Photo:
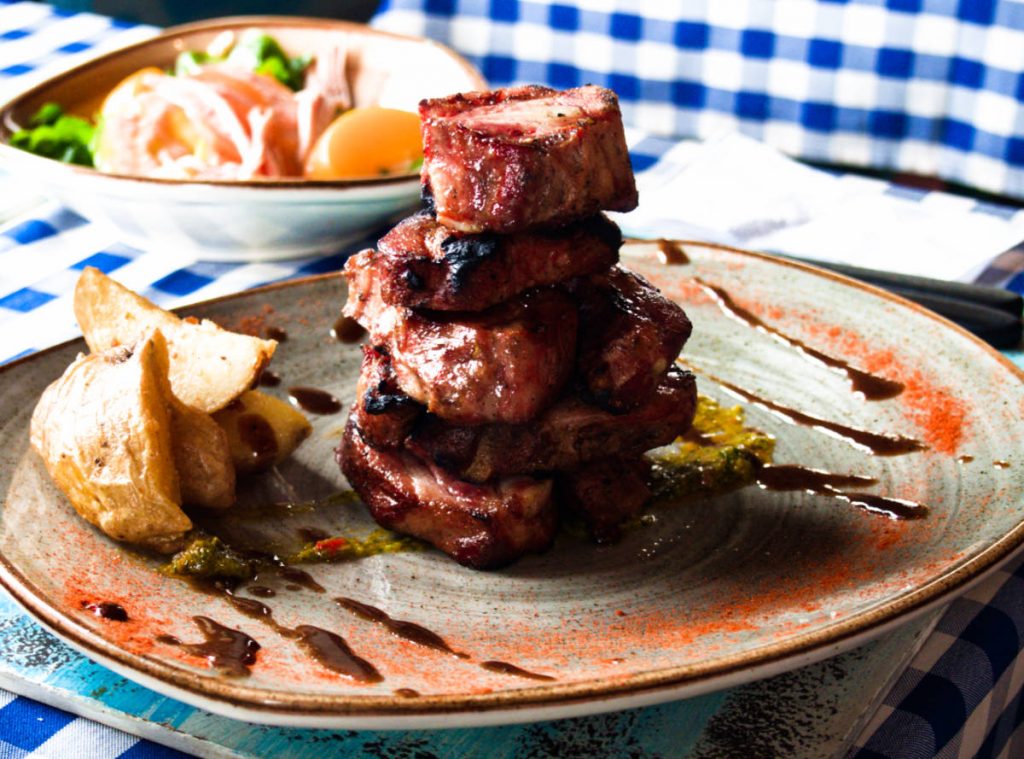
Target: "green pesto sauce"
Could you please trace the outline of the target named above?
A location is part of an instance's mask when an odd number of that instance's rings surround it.
[[[174,555],[168,563],[161,568],[162,572],[170,575],[203,579],[218,578],[230,578],[245,580],[252,577],[256,570],[256,563],[244,557],[215,536],[198,534],[185,548]]]
[[[425,544],[415,539],[399,535],[382,529],[377,529],[364,538],[356,538],[339,536],[308,543],[296,553],[286,559],[286,563],[338,562],[364,558],[369,556],[404,551],[422,550]]]
[[[680,500],[697,496],[710,497],[753,484],[759,465],[770,463],[774,452],[775,440],[771,435],[745,425],[745,413],[741,406],[725,407],[709,397],[700,395],[691,433],[647,454],[653,465],[653,488],[656,499],[660,501]]]

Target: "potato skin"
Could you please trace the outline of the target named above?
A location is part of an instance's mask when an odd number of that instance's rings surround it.
[[[54,482],[64,492],[77,512],[112,538],[163,551],[177,550],[192,523],[180,508],[180,485],[172,454],[171,397],[167,378],[168,364],[166,344],[159,331],[154,331],[133,346],[80,357],[43,394],[31,419],[31,444],[43,459]]]
[[[158,328],[165,337],[169,361],[169,379],[175,395],[188,406],[210,413],[224,407],[243,392],[254,386],[276,349],[276,342],[224,330],[210,320],[182,319],[121,285],[93,267],[86,267],[76,285],[74,300],[75,315],[92,352],[101,352],[117,346],[134,344],[144,334]]]
[[[285,401],[258,391],[252,390],[242,394],[225,408],[215,413],[213,417],[226,433],[235,467],[238,472],[245,473],[260,471],[281,463],[311,434],[312,428],[305,416]]]
[[[173,398],[170,417],[173,458],[179,477],[182,503],[189,505],[218,509],[230,507],[236,500],[236,474],[227,435],[209,414],[190,407]]]

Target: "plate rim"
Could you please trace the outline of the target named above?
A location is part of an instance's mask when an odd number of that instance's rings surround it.
[[[30,615],[74,647],[132,679],[133,674],[171,690],[176,697],[199,707],[270,724],[321,726],[368,725],[378,719],[394,726],[449,715],[477,715],[476,725],[523,721],[525,713],[581,705],[577,715],[627,707],[622,702],[633,699],[641,706],[725,688],[733,676],[748,670],[764,676],[830,656],[877,637],[888,629],[927,611],[986,577],[1024,545],[1024,517],[1011,530],[962,563],[893,600],[838,621],[825,628],[710,662],[670,667],[637,673],[622,679],[546,685],[480,694],[454,694],[406,699],[393,696],[341,695],[313,695],[249,688],[234,681],[185,670],[148,655],[128,653],[53,606],[0,549],[0,584]],[[807,264],[755,251],[693,240],[673,240],[680,245],[716,250],[810,273],[865,292],[911,310],[950,329],[993,358],[1019,380],[1024,380],[1024,371],[1001,353],[959,326],[917,304],[866,283]],[[273,291],[343,279],[339,271],[277,282],[191,304],[179,310],[205,307]],[[78,337],[0,367],[0,381],[12,370],[81,341]],[[628,239],[625,245],[653,245],[659,240]]]

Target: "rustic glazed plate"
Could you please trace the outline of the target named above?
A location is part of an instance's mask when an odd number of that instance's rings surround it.
[[[377,684],[360,684],[327,669],[265,622],[240,614],[222,597],[205,595],[158,572],[155,561],[123,549],[78,519],[28,447],[28,419],[38,395],[85,346],[75,341],[3,368],[0,401],[3,448],[0,487],[6,496],[0,518],[0,580],[34,617],[84,653],[133,679],[197,706],[252,722],[358,728],[478,725],[571,716],[670,700],[751,680],[824,657],[851,647],[962,589],[1008,557],[1024,537],[1024,391],[1019,370],[971,336],[917,307],[846,279],[768,257],[698,244],[684,244],[689,263],[665,265],[658,244],[628,244],[624,260],[685,306],[695,326],[684,356],[697,369],[701,392],[746,406],[749,422],[777,436],[776,461],[877,478],[878,484],[861,490],[927,505],[928,518],[897,522],[832,497],[754,488],[659,509],[615,547],[594,547],[586,539],[562,533],[551,551],[491,574],[462,568],[435,551],[393,553],[344,564],[307,566],[323,593],[271,576],[274,597],[261,597],[282,626],[314,625],[335,632],[384,676]],[[196,307],[193,312],[235,327],[277,326],[288,332],[273,363],[283,385],[313,385],[350,401],[359,365],[358,346],[337,342],[329,333],[345,295],[341,277],[328,276],[267,288]],[[361,505],[328,497],[346,487],[331,458],[343,424],[343,414],[314,417],[315,433],[279,473],[247,485],[231,537],[254,544],[299,541],[300,528],[316,527],[331,533],[366,534],[373,526]],[[793,338],[906,386],[896,398],[871,402],[852,390],[847,376],[726,312],[693,278],[727,290],[736,303]],[[192,618],[201,615],[248,634],[262,645],[248,678],[228,678],[160,635],[191,643],[203,639]],[[432,630],[464,658],[416,644],[338,607],[336,597],[351,598]],[[927,450],[879,457],[836,431],[836,424],[917,439]],[[131,619],[122,623],[94,616],[81,605],[101,601],[119,603]],[[506,662],[548,680],[484,669],[485,661]],[[823,420],[825,425],[794,424],[780,406]],[[743,389],[744,397],[722,388],[711,376]],[[288,509],[266,505],[283,499],[301,505]],[[775,411],[750,401],[755,395],[773,402]]]

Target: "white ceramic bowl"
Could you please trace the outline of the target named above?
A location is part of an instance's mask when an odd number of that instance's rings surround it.
[[[414,111],[420,98],[486,88],[483,77],[457,54],[432,41],[380,32],[361,25],[338,21],[279,17],[236,17],[174,27],[154,38],[108,53],[40,83],[0,107],[0,161],[5,169],[93,221],[114,224],[126,243],[175,255],[218,260],[274,260],[332,250],[418,204],[419,176],[330,181],[305,180],[193,181],[111,175],[34,155],[9,146],[9,138],[46,102],[58,102],[70,113],[91,117],[107,92],[125,76],[147,65],[169,67],[182,49],[202,49],[222,31],[258,27],[269,32],[292,54],[317,51],[342,36],[349,51],[349,77],[356,106],[379,105]]]

